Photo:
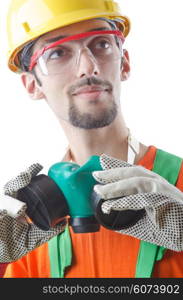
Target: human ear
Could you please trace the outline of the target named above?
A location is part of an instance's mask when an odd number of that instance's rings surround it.
[[[22,82],[30,97],[34,100],[44,99],[45,97],[42,91],[40,86],[37,81],[35,77],[32,73],[27,72],[23,72],[21,75],[21,78]]]
[[[129,54],[127,50],[125,48],[123,51],[122,63],[121,68],[121,81],[124,81],[128,79],[130,75],[130,67]]]

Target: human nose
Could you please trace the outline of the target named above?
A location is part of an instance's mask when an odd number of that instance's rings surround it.
[[[77,77],[81,78],[86,76],[86,77],[95,75],[95,76],[99,74],[99,70],[97,62],[92,54],[89,49],[85,48],[81,50],[78,56],[76,64],[77,72]]]

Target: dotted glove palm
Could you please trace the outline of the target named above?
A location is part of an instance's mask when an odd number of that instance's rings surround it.
[[[24,187],[30,183],[31,179],[35,176],[41,171],[42,167],[40,164],[33,164],[23,172],[8,182],[4,187],[4,194],[0,195],[0,262],[10,262],[18,260],[20,258],[37,247],[48,241],[50,239],[64,230],[65,223],[59,224],[47,231],[43,231],[33,224],[27,222],[26,211],[26,204],[16,199],[18,190]]]
[[[121,229],[118,232],[132,236],[142,240],[156,244],[172,250],[179,251],[183,251],[183,193],[174,186],[170,184],[163,178],[157,174],[140,166],[135,166],[113,158],[103,154],[100,159],[102,167],[105,171],[96,171],[92,173],[94,177],[100,184],[95,185],[94,190],[104,201],[102,204],[101,209],[104,214],[108,214],[112,211],[139,210],[145,209],[145,213],[140,220],[130,227]]]

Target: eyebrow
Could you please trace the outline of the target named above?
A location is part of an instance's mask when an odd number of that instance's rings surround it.
[[[48,43],[53,43],[59,40],[67,37],[67,35],[61,35],[50,39],[46,39],[45,42]],[[88,31],[86,32],[98,31],[102,31],[109,30],[109,28],[107,27],[98,27],[100,28],[95,28]]]

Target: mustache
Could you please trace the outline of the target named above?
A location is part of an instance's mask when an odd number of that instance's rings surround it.
[[[74,94],[77,90],[77,89],[87,85],[90,86],[95,85],[102,86],[102,87],[111,91],[113,90],[113,88],[112,84],[108,81],[106,80],[102,80],[98,78],[92,77],[88,78],[84,78],[82,79],[77,83],[69,87],[68,92],[70,95]]]

